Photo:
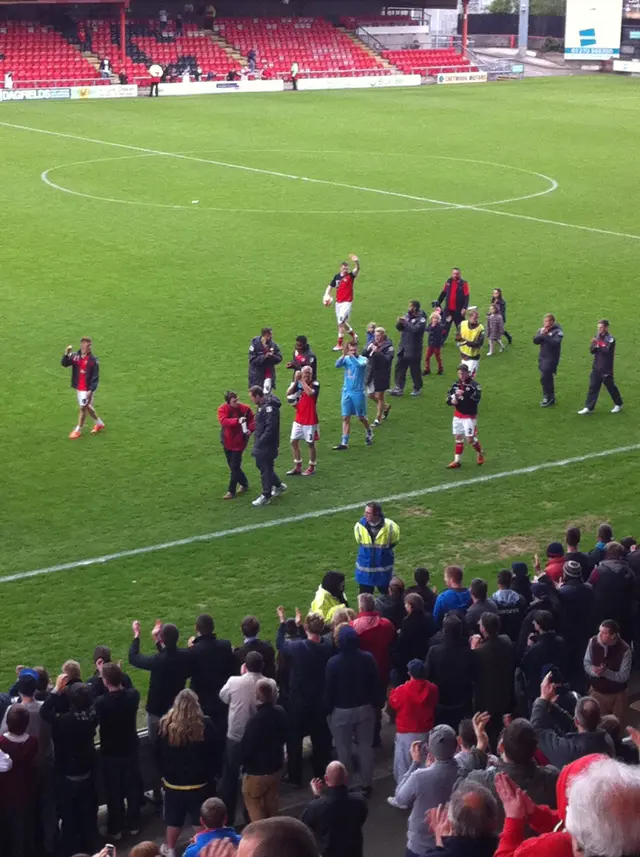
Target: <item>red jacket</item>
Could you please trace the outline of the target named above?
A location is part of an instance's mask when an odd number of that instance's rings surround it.
[[[439,698],[439,691],[436,685],[425,679],[410,678],[407,682],[392,690],[389,696],[389,704],[396,712],[396,729],[398,733],[422,733],[430,731],[433,727],[435,722],[435,711]]]
[[[245,448],[247,444],[249,435],[245,435],[239,422],[239,417],[244,416],[247,418],[247,425],[249,433],[253,433],[255,426],[255,421],[253,412],[249,406],[240,403],[234,408],[226,403],[218,407],[218,421],[222,427],[221,436],[221,441],[224,449],[231,451],[237,451],[242,452]]]
[[[562,576],[565,559],[565,555],[561,555],[557,556],[553,556],[549,557],[543,573],[549,576],[556,584],[560,582]]]
[[[388,683],[391,666],[390,648],[396,637],[396,628],[390,620],[381,617],[378,612],[362,612],[350,623],[355,630],[359,637],[361,650],[372,654],[376,662],[382,683],[386,687]]]

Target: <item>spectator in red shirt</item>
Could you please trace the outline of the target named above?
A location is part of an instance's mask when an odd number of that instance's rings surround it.
[[[539,559],[536,554],[534,558],[534,564],[536,575],[545,574],[552,580],[555,585],[561,583],[565,559],[563,545],[557,541],[549,544],[546,550],[547,563],[542,573]]]
[[[0,737],[0,750],[12,759],[12,769],[0,774],[0,853],[13,856],[33,853],[34,845],[35,809],[35,796],[37,779],[36,758],[38,747],[38,738],[28,734],[30,716],[26,707],[21,704],[13,704],[7,713],[7,726],[9,731]]]
[[[255,425],[253,410],[247,405],[240,403],[237,394],[229,390],[225,394],[225,403],[218,408],[218,420],[222,428],[221,435],[221,440],[230,471],[229,487],[222,499],[229,500],[235,498],[237,489],[241,494],[248,490],[248,480],[242,469],[242,456]]]
[[[435,724],[435,712],[439,697],[438,687],[426,679],[424,662],[417,658],[408,663],[409,680],[392,690],[389,696],[389,705],[396,713],[396,729],[394,759],[394,777],[398,785],[411,765],[411,747],[414,742],[427,742],[428,734]]]

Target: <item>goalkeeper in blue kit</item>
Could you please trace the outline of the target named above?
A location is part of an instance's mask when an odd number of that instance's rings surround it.
[[[367,418],[367,400],[365,390],[365,379],[368,363],[367,359],[363,356],[358,356],[357,344],[350,342],[343,347],[343,356],[337,360],[335,366],[344,369],[344,378],[342,390],[341,410],[342,416],[342,436],[340,444],[333,447],[334,450],[347,450],[349,445],[351,417],[356,416],[366,429],[365,442],[369,447],[373,442],[373,431]]]

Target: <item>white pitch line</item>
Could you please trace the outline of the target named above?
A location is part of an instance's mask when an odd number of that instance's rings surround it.
[[[13,582],[43,575],[98,565],[117,560],[131,558],[174,548],[209,542],[219,539],[329,516],[363,508],[366,500],[336,507],[318,510],[272,520],[260,522],[143,547],[116,552],[83,560],[65,563],[24,572],[19,572],[0,577],[0,584]],[[550,462],[454,481],[379,498],[379,502],[384,503],[398,502],[468,486],[487,483],[500,479],[530,474],[542,471],[571,465],[619,454],[640,450],[640,443],[638,443]]]
[[[251,173],[314,183],[381,195],[389,196],[440,205],[449,208],[467,208],[467,206],[430,198],[373,188],[352,185],[344,183],[301,176],[205,158],[108,141],[100,140],[62,132],[57,132],[10,123],[0,122],[0,126],[96,144],[103,145],[139,152],[145,154],[163,156],[244,171]]]
[[[255,173],[296,180],[304,180],[316,183],[424,202],[432,203],[443,207],[443,210],[467,210],[492,214],[594,233],[640,240],[638,235],[531,216],[512,212],[507,212],[475,205],[456,204],[446,201],[383,190],[350,185],[331,181],[298,176],[220,161],[141,147],[80,136],[62,132],[58,132],[5,122],[0,122],[0,127],[10,128],[113,147],[154,155],[159,155],[215,165]],[[542,192],[531,196],[544,195]],[[505,200],[500,202],[506,203],[513,200]],[[492,205],[501,203],[486,203]]]

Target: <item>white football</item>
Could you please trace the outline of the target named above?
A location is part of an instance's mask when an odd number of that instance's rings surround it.
[[[328,307],[329,306],[333,303],[333,299],[331,295],[326,295],[323,299],[323,304]]]

